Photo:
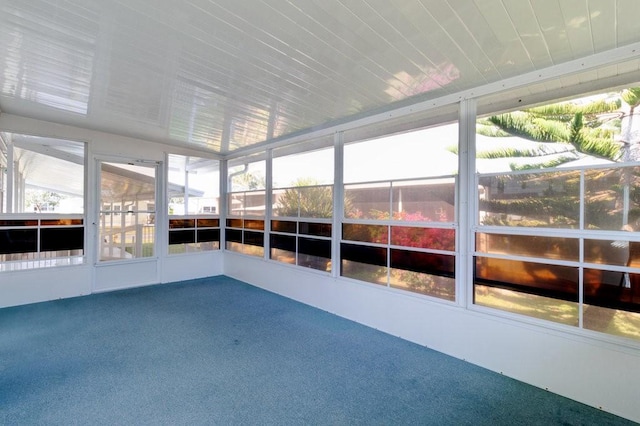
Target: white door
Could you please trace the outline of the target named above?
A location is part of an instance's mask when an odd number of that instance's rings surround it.
[[[157,282],[157,238],[155,222],[157,199],[157,182],[158,164],[154,162],[137,161],[128,162],[98,161],[99,185],[99,197],[97,225],[98,249],[94,290],[101,291],[153,283]]]

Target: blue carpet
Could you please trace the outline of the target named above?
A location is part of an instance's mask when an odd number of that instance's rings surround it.
[[[327,313],[226,277],[216,277],[4,309],[0,310],[0,425],[194,425],[199,424],[242,425],[362,425],[625,425],[631,422]]]

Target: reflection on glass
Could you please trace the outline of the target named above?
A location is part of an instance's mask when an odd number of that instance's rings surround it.
[[[518,235],[498,234],[476,233],[476,251],[485,253],[515,255],[552,259],[559,259],[573,261],[579,261],[579,239],[575,238],[554,237],[530,235]]]
[[[578,325],[578,268],[512,260],[477,257],[475,261],[474,280],[474,303],[481,305],[516,313],[571,325]]]
[[[587,329],[636,340],[640,340],[640,313],[637,311],[632,311],[617,309],[594,305],[585,304],[583,307],[583,327]]]
[[[640,266],[640,243],[631,241],[627,239],[613,240],[606,240],[584,239],[584,256],[585,262],[591,263],[615,265],[620,266]]]
[[[343,276],[374,283],[386,285],[387,281],[387,249],[378,247],[374,247],[341,243],[341,276]]]
[[[509,174],[481,177],[479,193],[479,223],[484,225],[564,228],[573,229],[579,227],[580,196],[580,171],[561,171],[559,172],[543,172],[523,174]]]
[[[345,223],[342,230],[343,232],[342,239],[346,240],[355,241],[370,242],[384,244],[388,243],[388,226],[384,225],[349,224]]]
[[[584,301],[588,304],[617,309],[640,312],[640,274],[635,273],[585,268],[584,273]]]
[[[390,287],[422,294],[451,301],[455,301],[455,278],[446,277],[400,269],[391,268],[390,273]]]
[[[480,305],[518,314],[574,326],[578,326],[578,303],[532,294],[525,293],[505,288],[499,288],[476,283],[474,286],[474,303]]]
[[[513,289],[513,290],[578,302],[578,291],[579,273],[578,268],[573,267],[495,258],[475,257],[475,264],[474,277],[476,283],[495,287]]]
[[[324,271],[331,271],[331,241],[311,238],[299,237],[298,243],[299,245],[298,250],[299,252],[298,265]]]
[[[270,243],[271,251],[270,258],[282,262],[292,264],[296,264],[296,236],[272,234],[270,237]]]
[[[447,255],[392,249],[391,256],[390,285],[393,287],[449,300],[455,300],[455,256]]]
[[[637,219],[640,208],[640,167],[628,167],[604,169],[594,169],[585,171],[585,226],[589,229],[620,230],[631,224],[633,228]]]

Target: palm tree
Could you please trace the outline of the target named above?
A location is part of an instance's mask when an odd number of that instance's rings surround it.
[[[492,137],[509,136],[518,136],[535,141],[543,142],[571,144],[579,152],[616,161],[621,157],[620,145],[615,139],[615,135],[619,132],[620,120],[611,114],[620,111],[623,98],[619,95],[606,99],[598,99],[583,103],[565,102],[535,107],[493,116],[478,120],[476,128],[477,133]]]

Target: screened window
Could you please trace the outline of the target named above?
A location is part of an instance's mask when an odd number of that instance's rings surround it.
[[[455,209],[456,189],[458,129],[456,123],[347,145],[344,150],[345,176],[343,205],[344,209],[340,250],[340,275],[350,278],[452,301],[455,300],[455,272],[456,224]]]
[[[301,153],[288,154],[285,150],[275,150],[273,162],[273,190],[272,194],[273,206],[273,217],[279,220],[271,220],[270,249],[270,258],[277,261],[329,272],[331,271],[331,238],[332,234],[334,151],[332,147]],[[326,139],[324,144],[329,145],[333,139]],[[314,141],[315,145],[323,141]]]
[[[480,305],[597,331],[640,339],[639,231],[640,205],[640,149],[640,133],[635,129],[624,89],[584,98],[480,118],[477,123],[478,213],[475,237],[474,276],[474,302]]]
[[[226,237],[225,248],[228,250],[260,257],[264,256],[264,236],[266,208],[266,182],[265,178],[266,172],[266,162],[261,160],[229,165],[227,179],[229,191],[227,195],[227,218],[225,232]]]
[[[10,133],[0,133],[0,270],[15,270],[54,266],[81,264],[84,260],[84,176],[85,146],[80,142]]]
[[[219,218],[220,192],[220,166],[218,160],[190,156],[174,155],[168,155],[168,182],[167,189],[168,193],[169,225],[169,254],[176,254],[220,249],[220,227]]]

